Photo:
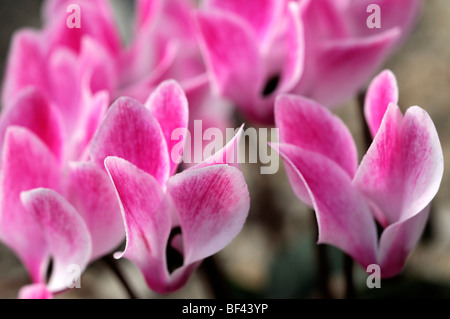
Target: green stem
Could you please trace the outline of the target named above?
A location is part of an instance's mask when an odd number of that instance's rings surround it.
[[[108,267],[116,277],[118,280],[122,285],[126,291],[130,299],[138,299],[131,288],[127,280],[126,280],[122,271],[118,265],[117,262],[112,256],[109,255],[104,257],[103,256],[102,260]]]

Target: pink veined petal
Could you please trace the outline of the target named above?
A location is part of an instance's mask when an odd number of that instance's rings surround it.
[[[300,18],[302,9],[295,3],[290,3],[287,15],[287,28],[285,38],[285,49],[286,55],[284,65],[282,71],[280,82],[276,91],[281,93],[288,92],[297,84],[302,74],[305,60],[304,59],[305,52],[304,51],[305,44],[303,23]]]
[[[238,155],[239,149],[239,142],[243,132],[243,128],[245,124],[242,124],[235,136],[221,149],[211,156],[206,159],[202,162],[188,169],[193,170],[220,164],[226,164],[235,167],[239,169],[240,168]]]
[[[197,12],[197,21],[200,34],[200,45],[204,55],[208,69],[212,78],[213,90],[222,94],[236,101],[240,106],[245,108],[249,101],[254,100],[262,92],[263,81],[262,64],[255,36],[250,28],[239,19],[232,15],[226,12],[221,12],[211,11],[207,13]]]
[[[378,131],[385,113],[390,103],[398,104],[399,95],[397,82],[394,74],[390,70],[385,70],[378,75],[371,83],[367,91],[365,102],[364,111],[366,120],[373,138]]]
[[[90,146],[90,152],[92,159],[100,165],[103,165],[104,159],[109,156],[117,156],[129,161],[151,175],[163,186],[169,175],[170,167],[169,156],[164,136],[157,121],[147,109],[141,103],[129,98],[119,98],[109,109]]]
[[[26,212],[20,201],[20,192],[39,187],[47,187],[59,190],[59,180],[60,168],[54,156],[37,136],[25,128],[15,127],[10,127],[7,131],[4,144],[1,181],[0,188],[2,192],[1,196],[0,233],[1,240],[11,248],[22,260],[29,272],[33,282],[38,283],[45,281],[45,272],[43,268],[46,264],[46,260],[48,252],[44,237],[40,226],[30,214]]]
[[[108,253],[117,247],[121,243],[125,236],[122,218],[119,205],[114,188],[107,174],[104,169],[91,162],[79,162],[69,164],[69,182],[67,194],[68,200],[83,218],[92,237],[92,251],[91,260],[94,260]]]
[[[183,90],[177,82],[173,80],[168,80],[159,85],[149,98],[145,105],[158,121],[162,131],[168,147],[168,151],[172,156],[172,149],[177,143],[176,139],[172,139],[172,134],[176,128],[177,129],[186,130],[189,116],[188,103],[186,96]],[[171,156],[170,165],[170,175],[174,174],[177,168],[182,155],[178,154],[179,155],[176,159]],[[186,132],[182,136],[183,140],[186,134]]]
[[[19,292],[18,298],[21,299],[52,299],[52,293],[48,290],[46,285],[42,283],[38,284],[33,284],[22,287]]]
[[[148,98],[149,92],[152,92],[158,84],[168,77],[171,66],[174,64],[180,49],[178,44],[171,42],[172,43],[162,45],[163,49],[161,55],[154,65],[149,61],[148,54],[143,54],[143,49],[139,47],[133,49],[137,52],[128,52],[129,56],[124,57],[125,61],[122,62],[123,66],[123,70],[121,72],[121,87],[117,89],[116,96],[128,96],[134,98],[143,103]],[[131,70],[130,72],[130,63],[132,63]],[[135,55],[137,54],[141,61]],[[128,59],[134,62],[127,61],[127,59]],[[150,51],[153,47],[149,49]]]
[[[309,194],[316,213],[319,227],[319,236],[318,243],[326,243],[336,246],[348,254],[364,267],[377,261],[377,235],[375,223],[368,206],[363,197],[353,185],[349,176],[341,167],[321,154],[312,152],[292,145],[284,144],[271,146],[277,149],[285,161],[289,163],[298,175],[299,179],[303,181]]]
[[[106,168],[114,185],[119,200],[126,229],[127,241],[125,250],[122,254],[116,255],[116,259],[123,256],[133,261],[139,268],[143,274],[149,287],[158,292],[162,293],[167,291],[170,280],[166,264],[166,248],[171,230],[171,205],[166,199],[161,187],[153,177],[126,160],[115,157],[108,157],[105,161]]]
[[[402,211],[402,219],[410,217],[422,210],[430,203],[438,191],[442,180],[444,168],[444,160],[443,153],[438,134],[432,120],[424,109],[414,105],[407,110],[403,121],[402,134],[402,152],[405,192],[403,198],[405,202]]]
[[[372,201],[380,209],[380,213],[375,216],[384,228],[394,222],[399,220],[403,204],[403,195],[404,191],[403,180],[401,150],[401,129],[403,117],[397,105],[390,104],[387,109],[379,129],[371,146],[363,158],[353,181],[354,185]]]
[[[275,122],[280,134],[280,142],[294,145],[306,150],[318,153],[328,158],[338,164],[352,179],[357,169],[357,151],[355,143],[348,129],[342,121],[327,109],[314,101],[299,96],[289,95],[280,95],[277,99],[275,105]]]
[[[151,22],[155,18],[157,14],[157,10],[160,8],[161,4],[161,0],[137,0],[136,5],[136,16],[137,28],[141,28],[142,27],[146,24]]]
[[[65,128],[69,136],[77,124],[80,115],[81,83],[78,74],[77,66],[78,64],[77,56],[71,51],[65,48],[61,48],[53,52],[48,59],[48,69],[49,93],[63,117],[65,121]]]
[[[62,160],[62,154],[63,138],[64,132],[62,119],[59,113],[47,99],[42,92],[32,87],[30,87],[21,91],[11,106],[4,111],[0,119],[0,149],[3,149],[4,138],[8,127],[13,125],[23,127],[28,129],[39,137],[53,153],[58,160]]]
[[[416,214],[427,206],[437,192],[443,175],[443,155],[438,136],[432,121],[424,110],[418,107],[410,107],[403,118],[397,105],[390,104],[374,141],[363,159],[354,179],[355,186],[374,202],[384,214],[384,220],[380,220],[383,226],[408,218]]]
[[[116,87],[118,82],[117,75],[117,65],[113,55],[95,39],[89,36],[85,36],[82,40],[79,61],[78,72],[79,80],[83,81],[87,76],[89,85],[90,92],[95,93],[106,90],[108,92],[113,91]]]
[[[88,154],[88,146],[100,125],[103,118],[106,113],[109,106],[109,94],[105,90],[92,95],[87,92],[83,96],[84,113],[81,118],[81,122],[77,126],[76,130],[71,137],[71,141],[67,141],[66,147],[68,148],[66,152],[68,160],[87,160]]]
[[[33,216],[40,227],[41,231],[44,236],[46,245],[53,260],[53,266],[51,276],[49,280],[48,287],[49,291],[56,292],[67,289],[70,283],[68,276],[70,273],[70,267],[74,267],[81,273],[86,267],[90,259],[92,248],[91,236],[87,227],[82,218],[78,213],[63,197],[53,190],[41,188],[30,190],[21,193],[21,200],[28,213]],[[74,281],[79,278],[73,277]]]
[[[260,40],[264,39],[266,35],[270,32],[276,19],[283,9],[284,1],[280,0],[243,1],[235,0],[210,0],[206,2],[208,7],[227,11],[237,15],[244,21],[250,25],[258,36]]]
[[[44,75],[45,71],[44,55],[42,47],[42,40],[40,34],[35,30],[26,29],[18,31],[14,34],[8,56],[2,93],[2,102],[4,109],[9,108],[12,100],[14,100],[19,91],[28,86],[34,86],[40,89],[46,89],[48,84]]]
[[[381,269],[381,274],[382,278],[387,278],[395,276],[402,271],[408,257],[417,244],[422,234],[429,216],[430,206],[428,206],[415,215],[403,220],[394,223],[387,227],[383,232],[380,239],[379,256],[379,262]]]
[[[248,215],[249,207],[249,193],[243,175],[237,168],[226,165],[216,165],[204,168],[187,170],[170,178],[167,183],[167,191],[170,195],[178,213],[183,240],[184,266],[192,264],[218,252],[230,243],[240,232]]]
[[[311,85],[311,89],[303,93],[329,107],[335,107],[344,101],[363,87],[368,78],[372,75],[392,49],[400,34],[399,29],[392,29],[381,34],[366,38],[355,38],[343,41],[337,40],[333,42],[329,42],[318,55],[315,73],[317,77]]]
[[[307,45],[315,45],[326,39],[341,39],[349,36],[349,31],[345,21],[346,19],[345,13],[343,10],[346,6],[343,1],[329,0],[302,0],[299,4],[305,10],[303,19],[308,41]]]

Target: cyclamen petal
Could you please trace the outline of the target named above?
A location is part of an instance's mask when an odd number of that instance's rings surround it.
[[[430,206],[426,206],[423,210],[412,216],[394,223],[390,225],[384,230],[380,239],[379,256],[379,261],[382,272],[381,274],[383,278],[393,277],[402,271],[411,251],[415,248],[422,234],[429,216]]]
[[[126,228],[127,240],[125,251],[116,257],[124,256],[134,262],[142,271],[149,286],[156,291],[161,292],[166,291],[166,286],[169,281],[169,275],[166,264],[166,248],[171,229],[171,204],[166,200],[161,187],[153,177],[126,160],[115,157],[108,157],[105,161],[105,166],[112,180],[121,204],[122,214]]]
[[[38,187],[46,187],[58,190],[60,186],[60,169],[55,157],[37,136],[26,129],[14,126],[9,128],[6,133],[3,155],[1,183],[2,194],[0,224],[0,235],[2,242],[6,243],[21,259],[27,268],[34,283],[42,283],[45,279],[45,273],[42,268],[48,254],[46,242],[40,226],[31,214],[27,213],[20,200],[20,193],[25,190],[29,190]]]
[[[326,128],[333,125],[331,112],[316,103],[313,109],[301,98],[293,98],[299,105],[287,107],[280,104],[277,108],[276,118],[280,131],[281,142],[290,144],[272,145],[284,158],[289,179],[295,194],[305,203],[313,206],[316,211],[319,227],[319,242],[325,242],[337,246],[350,255],[364,267],[371,263],[381,265],[381,276],[385,278],[392,277],[401,272],[409,255],[419,241],[429,215],[429,205],[439,189],[443,174],[443,154],[436,129],[428,114],[418,106],[409,107],[404,117],[397,106],[389,101],[398,99],[398,94],[394,76],[389,71],[384,71],[371,83],[366,103],[366,115],[375,135],[374,140],[354,175],[348,175],[333,157],[333,151],[325,151],[332,143],[344,145],[343,152],[354,150],[353,143],[343,143],[338,134],[329,134]],[[308,123],[308,131],[320,136],[317,150],[311,147],[312,137],[305,139],[304,131],[296,129],[297,124]],[[375,219],[381,224],[383,231],[378,241],[375,226]],[[278,100],[289,106],[287,97],[283,97]],[[330,136],[338,136],[336,141],[326,139]],[[384,115],[380,123],[379,117],[384,111]],[[343,141],[350,141],[348,135]]]
[[[305,50],[304,43],[305,39],[303,22],[301,18],[303,14],[303,7],[301,7],[295,3],[290,3],[288,10],[286,28],[287,30],[283,38],[284,51],[286,52],[285,62],[281,72],[281,79],[275,92],[285,93],[293,89],[300,79],[303,72],[304,64]]]
[[[125,236],[125,234],[119,206],[114,188],[105,170],[100,167],[96,164],[91,162],[79,162],[69,164],[69,179],[67,195],[68,200],[82,217],[87,227],[92,238],[92,252],[90,260],[94,260],[106,254],[119,246]]]
[[[397,104],[399,96],[397,83],[394,75],[390,70],[385,70],[376,77],[371,83],[367,91],[364,108],[364,112],[366,120],[373,138],[378,131],[385,113],[390,103]]]
[[[52,299],[52,294],[48,290],[46,285],[44,284],[30,284],[32,285],[25,286],[20,289],[19,294],[19,299]]]
[[[282,128],[280,131],[280,142],[292,144],[304,149],[318,153],[330,159],[340,166],[352,179],[356,171],[357,165],[357,152],[355,143],[348,129],[342,121],[317,103],[311,100],[297,96],[291,95],[282,95],[277,98],[275,105],[275,122],[277,127]]]
[[[29,29],[23,29],[14,34],[8,56],[8,63],[6,63],[6,69],[4,83],[2,93],[2,104],[5,109],[9,108],[12,100],[14,100],[16,95],[24,88],[30,86],[36,86],[41,89],[47,87],[46,78],[41,75],[45,73],[44,52],[42,45],[41,35],[37,31]]]
[[[188,103],[185,93],[178,83],[172,80],[173,81],[166,81],[159,85],[151,95],[145,104],[146,108],[150,110],[153,115],[158,121],[163,133],[168,149],[169,154],[172,154],[172,148],[177,144],[176,140],[172,139],[172,134],[175,129],[182,129],[187,130],[188,118],[189,118]],[[181,158],[182,154],[179,154],[179,157],[175,160],[171,155],[170,174],[175,173],[178,163]],[[184,139],[186,132],[179,138]]]
[[[219,9],[232,12],[239,16],[250,25],[258,36],[263,39],[271,30],[272,24],[275,22],[276,18],[284,8],[284,0],[273,0],[251,1],[227,0],[209,0],[206,5],[212,8]]]
[[[221,250],[233,240],[241,230],[247,217],[249,209],[249,196],[246,184],[242,174],[238,169],[225,165],[217,165],[198,169],[192,169],[176,175],[170,178],[167,185],[167,191],[170,195],[178,212],[183,240],[184,266],[201,260]]]
[[[207,60],[207,64],[216,91],[226,95],[241,102],[242,96],[242,88],[247,88],[246,96],[255,97],[259,95],[259,91],[263,85],[262,80],[262,67],[258,50],[258,46],[254,34],[248,25],[227,12],[214,11],[207,14],[201,12],[197,13],[197,18],[201,41],[202,48]]]
[[[68,270],[70,266],[75,265],[81,273],[87,265],[91,256],[92,242],[88,229],[82,218],[77,212],[63,197],[53,190],[47,189],[40,188],[21,193],[21,200],[28,213],[32,215],[40,226],[41,231],[43,234],[49,255],[53,257],[53,270],[48,285],[48,291],[57,292],[68,288]]]
[[[393,44],[397,41],[400,35],[400,29],[392,29],[381,34],[365,38],[354,38],[343,41],[330,41],[324,45],[323,51],[318,53],[319,56],[314,74],[317,75],[315,79],[304,78],[305,87],[299,86],[301,92],[325,105],[331,107],[335,107],[347,99],[353,93],[358,91],[363,87],[365,82],[380,65],[392,48]],[[314,86],[310,81],[311,87],[307,87],[308,80],[316,81]]]
[[[147,109],[141,103],[129,98],[120,98],[109,109],[90,146],[90,152],[92,159],[100,165],[103,165],[104,159],[109,156],[117,156],[126,159],[153,176],[162,186],[169,176],[170,166],[169,155],[163,133],[157,121]]]
[[[44,94],[32,87],[30,87],[20,92],[15,100],[11,105],[11,107],[6,109],[3,113],[0,119],[0,149],[3,149],[4,138],[8,127],[13,126],[19,126],[28,129],[41,139],[53,153],[58,160],[62,160],[63,152],[64,127],[63,120],[57,109],[48,101]]]
[[[377,235],[375,223],[372,217],[369,207],[362,196],[352,185],[351,179],[347,173],[334,162],[319,153],[313,152],[288,144],[272,145],[284,159],[290,162],[307,189],[316,212],[319,228],[319,236],[318,243],[326,243],[339,247],[357,261],[364,267],[376,261],[377,255]]]
[[[425,208],[437,192],[443,175],[443,157],[442,150],[436,130],[432,121],[424,110],[418,107],[409,108],[404,118],[396,105],[390,104],[372,145],[369,149],[361,164],[355,177],[354,184],[382,210],[384,219],[379,221],[385,226],[394,222],[408,218],[414,215]]]
[[[227,164],[234,167],[239,168],[239,159],[238,155],[239,149],[238,150],[240,138],[243,132],[244,123],[239,129],[235,136],[221,149],[211,156],[200,163],[188,169],[197,169],[210,166],[221,164]]]

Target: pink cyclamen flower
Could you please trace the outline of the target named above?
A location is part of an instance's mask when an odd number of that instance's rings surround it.
[[[247,115],[254,121],[273,124],[273,101],[278,94],[292,92],[312,98],[330,107],[337,106],[361,89],[400,40],[408,34],[417,18],[422,0],[404,0],[396,1],[380,0],[368,1],[352,0],[348,1],[324,0],[269,0],[261,1],[207,0],[204,9],[197,14],[201,43],[212,81],[217,92],[230,99]],[[381,12],[381,28],[370,29],[367,24],[368,17],[367,8],[369,4],[379,5]]]
[[[49,145],[61,163],[82,158],[84,151],[107,108],[112,91],[117,85],[117,61],[120,55],[120,42],[114,26],[112,13],[104,0],[78,2],[82,16],[81,28],[68,28],[66,20],[69,14],[65,11],[70,1],[49,0],[44,3],[44,26],[42,30],[23,29],[18,31],[13,38],[7,62],[2,97],[4,109],[1,137],[3,136],[6,124],[24,126],[34,130],[23,122],[21,114],[26,113],[34,102],[30,102],[31,96],[42,95],[38,98],[51,104],[45,114],[41,112],[40,116],[57,122],[60,127],[59,138],[63,140],[60,149],[54,149],[54,145]],[[25,116],[29,120],[32,116]]]
[[[193,124],[195,120],[201,120],[203,132],[211,127],[224,128],[231,126],[231,104],[221,97],[213,94],[205,65],[196,36],[193,12],[196,7],[195,1],[189,0],[137,0],[136,5],[136,15],[134,36],[130,46],[123,50],[120,62],[120,81],[118,89],[114,92],[114,96],[127,96],[144,103],[148,95],[152,91],[164,80],[175,79],[182,87],[185,92],[189,102],[189,123]]]
[[[443,173],[443,155],[437,132],[431,119],[422,108],[415,106],[409,108],[403,117],[397,105],[398,91],[394,75],[388,71],[383,71],[370,85],[365,104],[366,118],[375,139],[358,167],[356,146],[348,130],[342,122],[321,105],[301,97],[286,95],[278,97],[276,104],[276,123],[280,130],[280,144],[274,146],[285,160],[287,173],[294,192],[299,199],[315,209],[319,226],[319,243],[331,244],[343,250],[364,267],[374,263],[380,265],[382,277],[392,277],[401,272],[408,256],[417,244],[429,215],[429,205],[439,188]],[[382,226],[383,232],[378,239],[376,221]]]
[[[241,230],[248,214],[249,206],[249,195],[243,175],[238,168],[226,164],[227,155],[236,150],[237,136],[224,148],[207,161],[173,176],[181,156],[183,137],[180,142],[172,140],[171,135],[175,128],[186,130],[188,113],[186,98],[180,86],[172,80],[161,84],[150,97],[145,106],[130,98],[121,98],[110,108],[92,143],[91,158],[98,163],[105,163],[120,202],[127,235],[127,245],[125,251],[120,255],[132,260],[139,268],[143,274],[149,287],[160,293],[170,292],[182,287],[202,260],[224,248]],[[173,264],[169,250],[180,258],[178,263]]]
[[[201,45],[215,92],[232,100],[247,116],[256,121],[266,123],[273,122],[273,104],[275,96],[280,93],[289,92],[299,80],[303,67],[303,27],[300,17],[301,11],[298,5],[293,3],[287,7],[286,1],[270,0],[259,1],[213,0],[205,1],[204,9],[197,13],[197,21]]]
[[[26,128],[11,125],[6,130],[2,161],[2,173],[0,181],[1,192],[0,239],[17,254],[29,272],[33,285],[20,292],[21,297],[33,297],[37,289],[45,296],[68,289],[68,266],[77,265],[80,275],[89,262],[108,253],[119,245],[124,235],[119,206],[112,186],[104,169],[93,162],[73,162],[66,166],[61,165],[55,156],[41,138]],[[53,269],[48,283],[46,280],[47,270],[51,258],[53,262]],[[42,292],[44,285],[47,293]],[[48,125],[54,124],[48,121]]]

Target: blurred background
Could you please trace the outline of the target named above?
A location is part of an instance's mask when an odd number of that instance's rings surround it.
[[[142,298],[207,298],[217,296],[212,288],[220,286],[226,296],[240,298],[262,297],[269,298],[318,298],[322,296],[318,288],[320,278],[317,263],[316,234],[312,212],[298,201],[291,190],[283,166],[276,175],[259,175],[259,165],[242,164],[242,168],[249,186],[252,203],[248,221],[240,235],[225,249],[208,261],[194,274],[186,286],[176,293],[164,296],[157,295],[148,289],[141,274],[136,267],[126,260],[120,260],[119,265],[136,294]],[[427,110],[437,127],[444,153],[444,159],[450,157],[450,2],[446,0],[428,0],[425,4],[421,19],[409,39],[383,66],[392,70],[397,77],[400,93],[400,105],[403,110],[412,105],[418,105]],[[433,203],[430,220],[420,243],[411,256],[402,275],[382,282],[382,288],[369,290],[366,285],[367,274],[358,265],[354,265],[356,290],[358,298],[405,298],[409,297],[442,298],[450,297],[450,171],[446,160],[444,176],[440,190]],[[16,29],[24,27],[40,27],[40,0],[1,0],[0,5],[0,73],[2,77],[12,34]],[[128,298],[127,293],[114,274],[104,261],[97,261],[91,265],[83,275],[80,289],[73,289],[56,298]],[[0,243],[0,298],[16,298],[18,290],[29,281],[26,271],[11,251]],[[328,247],[331,277],[330,286],[332,297],[340,298],[344,296],[344,280],[342,268],[343,255],[336,249]],[[349,102],[337,111],[351,130],[359,146],[361,156],[364,151],[357,99]],[[123,34],[127,34],[127,26],[125,22],[132,14],[132,0],[115,0],[116,15]],[[216,281],[211,285],[211,278]]]

